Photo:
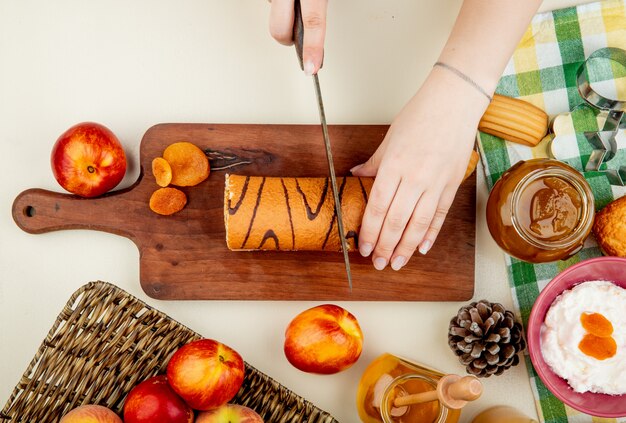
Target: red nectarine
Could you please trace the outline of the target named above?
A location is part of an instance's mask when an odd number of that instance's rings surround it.
[[[84,405],[74,408],[62,417],[59,423],[122,423],[122,421],[112,410],[100,405],[88,404],[90,405]]]
[[[237,352],[226,345],[212,339],[201,339],[189,343],[183,346],[175,352],[167,366],[167,373],[168,381],[176,393],[181,396],[190,407],[197,410],[208,410],[216,408],[230,401],[238,392],[243,382],[245,369],[243,360]]]
[[[179,397],[169,385],[165,375],[159,375],[150,378],[136,385],[128,394],[124,404],[124,423],[149,423],[156,422],[179,423],[192,423],[194,420],[193,410]]]
[[[196,419],[196,423],[262,423],[264,422],[261,416],[249,407],[235,404],[225,404],[218,408],[208,411],[200,412]]]
[[[292,320],[288,326],[285,333],[284,353],[291,364],[302,371],[321,374],[332,374],[347,369],[357,361],[362,351],[363,334],[356,318],[346,310],[336,305],[327,304],[311,308],[301,313]]]
[[[114,133],[100,123],[84,122],[71,127],[58,138],[51,153],[51,163],[54,176],[61,186],[68,191],[83,197],[95,197],[101,195],[117,186],[124,176],[126,171],[126,157],[122,146]]]

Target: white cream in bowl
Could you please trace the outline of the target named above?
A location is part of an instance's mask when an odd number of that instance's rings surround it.
[[[590,392],[617,395],[626,394],[626,290],[609,281],[588,281],[580,284],[564,292],[556,298],[547,313],[541,328],[541,351],[545,361],[557,375],[567,380],[570,386],[577,392]],[[612,357],[600,360],[583,353],[579,347],[580,342],[588,332],[581,323],[582,313],[599,313],[611,322],[613,329],[612,336],[618,348]]]

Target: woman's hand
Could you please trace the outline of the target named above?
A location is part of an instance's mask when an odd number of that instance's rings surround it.
[[[479,86],[485,93],[492,93],[515,48],[542,0],[464,0],[459,14],[439,60],[460,70],[471,82],[442,67],[434,68],[426,81],[393,122],[384,140],[370,160],[352,170],[355,176],[377,176],[365,212],[359,237],[359,248],[362,255],[371,256],[376,268],[381,270],[388,265],[397,270],[404,266],[417,248],[424,255],[432,246],[444,221],[466,169],[479,120],[488,105],[487,97],[475,87]],[[305,74],[316,74],[322,64],[326,22],[327,0],[301,0],[304,29],[303,56]],[[272,4],[269,32],[280,42],[289,45],[293,43],[294,0],[271,0]]]
[[[303,64],[305,74],[309,76],[317,73],[322,66],[324,51],[324,44],[326,28],[326,22],[327,0],[300,0],[302,13],[304,34],[303,39]],[[269,25],[270,29],[270,34],[280,43],[284,45],[293,45],[294,9],[294,0],[270,0],[271,4],[270,21]]]
[[[402,269],[418,247],[421,254],[426,254],[436,239],[464,175],[474,143],[478,122],[488,104],[487,98],[473,87],[445,69],[434,68],[424,84],[395,119],[379,148],[367,162],[352,169],[354,176],[376,176],[365,212],[359,236],[359,250],[364,257],[371,254],[375,269],[383,270],[389,263],[394,270]]]

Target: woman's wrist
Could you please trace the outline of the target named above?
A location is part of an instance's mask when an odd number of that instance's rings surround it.
[[[483,89],[482,91],[457,74],[442,66],[434,66],[420,90],[432,99],[433,107],[440,106],[444,103],[449,109],[451,113],[459,113],[468,118],[477,125],[484,112],[490,103],[486,94],[492,94],[488,91]]]
[[[485,90],[481,85],[476,82],[469,76],[465,73],[457,68],[444,62],[438,61],[432,66],[436,67],[438,66],[451,72],[460,78],[473,87],[484,96],[490,103],[493,99],[492,95]]]

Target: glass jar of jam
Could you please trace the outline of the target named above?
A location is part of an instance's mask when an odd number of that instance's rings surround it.
[[[508,254],[524,261],[535,263],[548,262],[566,259],[579,251],[592,228],[594,216],[594,197],[589,185],[581,173],[565,163],[550,159],[532,159],[517,163],[502,175],[493,188],[489,196],[486,209],[486,217],[489,230],[496,243]]]
[[[457,423],[460,415],[460,410],[449,409],[438,401],[433,401],[398,407],[394,406],[394,400],[399,396],[415,394],[437,389],[437,382],[446,375],[438,371],[402,358],[389,354],[383,354],[370,363],[361,378],[357,393],[357,406],[359,417],[363,423],[412,423],[416,422],[435,423]]]

